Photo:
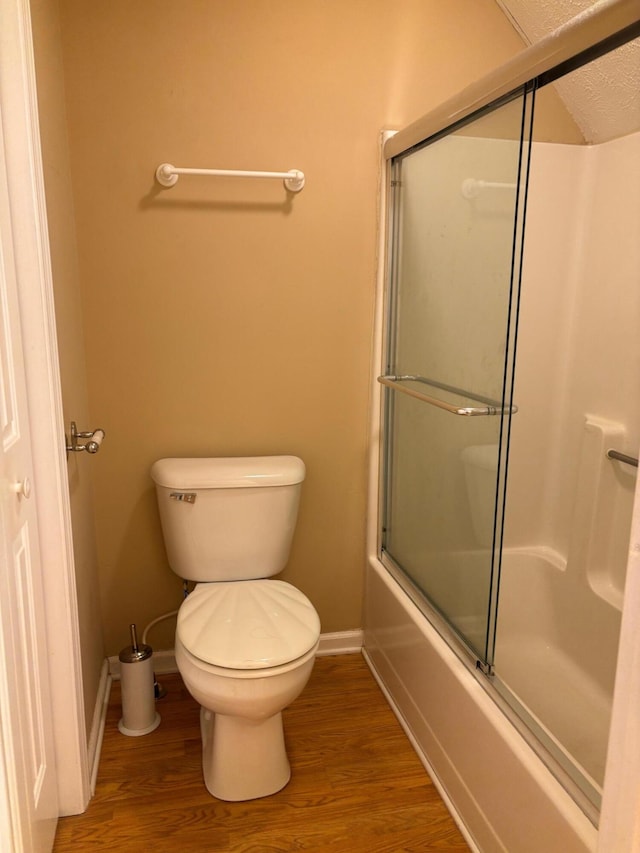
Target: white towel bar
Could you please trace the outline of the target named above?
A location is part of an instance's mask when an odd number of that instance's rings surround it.
[[[296,193],[303,189],[305,182],[305,177],[302,171],[294,169],[284,172],[254,171],[182,168],[176,167],[168,163],[159,165],[155,174],[158,182],[165,187],[171,187],[175,185],[180,175],[220,176],[227,177],[254,178],[282,179],[287,190]]]

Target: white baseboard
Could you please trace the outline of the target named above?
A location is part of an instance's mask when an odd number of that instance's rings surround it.
[[[92,797],[95,792],[96,781],[104,732],[112,678],[109,671],[109,662],[105,659],[102,666],[93,716],[87,747],[87,751],[90,774],[90,788]]]
[[[363,643],[363,633],[361,628],[347,631],[321,634],[319,647],[317,655],[322,656],[355,653],[361,652]],[[162,650],[153,653],[152,657],[154,674],[159,675],[178,672],[175,660],[174,650]],[[118,656],[113,655],[108,658],[108,674],[114,680],[120,680],[120,662]]]
[[[361,653],[363,645],[363,632],[360,628],[347,631],[321,634],[317,656],[323,656],[354,653]]]

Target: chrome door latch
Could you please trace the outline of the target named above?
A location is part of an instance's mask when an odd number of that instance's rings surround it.
[[[171,492],[169,496],[172,499],[182,502],[190,503],[191,504],[195,503],[197,497],[196,493],[190,492]]]

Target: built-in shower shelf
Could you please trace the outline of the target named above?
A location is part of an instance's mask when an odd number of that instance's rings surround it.
[[[403,375],[382,375],[377,378],[380,383],[393,390],[401,392],[421,401],[459,416],[490,416],[516,413],[519,409],[514,405],[504,407],[502,402],[489,398],[415,374]],[[438,396],[424,392],[424,386],[439,391]],[[470,401],[477,405],[469,405],[461,401]],[[445,399],[446,396],[454,399]],[[478,407],[477,403],[483,404]]]
[[[618,610],[622,607],[628,550],[627,546],[635,490],[636,458],[610,448],[627,447],[627,431],[624,425],[589,413],[584,419],[577,474],[576,496],[569,553],[572,564],[581,567],[593,592]]]

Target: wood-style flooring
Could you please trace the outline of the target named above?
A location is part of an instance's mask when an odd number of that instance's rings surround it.
[[[318,658],[309,684],[284,715],[285,733],[293,778],[284,789],[271,797],[240,803],[221,802],[209,795],[202,780],[198,705],[188,694],[178,675],[161,676],[159,680],[169,693],[157,705],[163,722],[149,735],[134,738],[121,735],[116,727],[121,714],[119,682],[113,684],[95,796],[85,814],[60,819],[53,853],[82,853],[104,851],[126,853],[281,853],[300,850],[315,853],[426,853],[433,850],[460,853],[469,849],[383,696],[360,654]]]

